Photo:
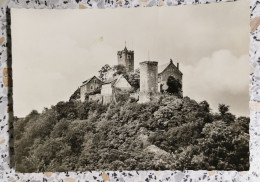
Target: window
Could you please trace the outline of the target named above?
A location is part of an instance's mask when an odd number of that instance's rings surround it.
[[[96,80],[94,80],[94,84],[96,84]]]
[[[93,85],[91,85],[90,89],[93,90]]]

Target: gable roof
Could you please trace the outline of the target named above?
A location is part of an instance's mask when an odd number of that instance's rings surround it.
[[[162,73],[171,63],[164,63],[166,64],[159,65],[158,68],[158,74]]]
[[[112,79],[112,78],[106,82],[102,83],[105,85],[106,84],[111,84],[111,86],[114,86],[116,84],[123,78],[129,83],[123,75],[124,74],[121,74],[116,77]]]
[[[129,83],[125,78],[122,73],[120,76],[119,74],[119,76],[116,80],[112,85],[113,87],[115,85],[123,78]]]
[[[158,74],[159,74],[163,73],[166,68],[171,65],[172,65],[178,70],[181,75],[182,73],[173,63],[172,59],[171,58],[170,62],[163,64],[158,66]]]
[[[102,82],[100,79],[95,76],[94,76],[89,79],[82,82],[82,85],[84,85],[88,84],[91,80],[95,78],[100,81]]]
[[[113,85],[116,81],[116,79],[112,80],[110,80],[105,82],[104,81],[102,85],[111,84]]]

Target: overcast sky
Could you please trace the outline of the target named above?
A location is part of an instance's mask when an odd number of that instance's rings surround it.
[[[248,87],[250,70],[249,65],[249,0],[227,3],[216,3],[205,5],[190,5],[186,6],[118,9],[54,10],[12,9],[12,28],[14,99],[14,116],[25,117],[33,108],[41,112],[44,107],[49,107],[60,101],[67,101],[71,95],[81,84],[85,80],[94,75],[98,75],[98,71],[104,64],[117,65],[117,51],[123,49],[127,40],[127,48],[135,50],[135,69],[139,63],[148,59],[148,50],[151,60],[157,61],[161,64],[166,63],[172,58],[174,63],[179,62],[180,68],[183,73],[183,86],[184,96],[188,96],[198,101],[207,100],[214,112],[220,102],[230,105],[231,112],[237,115],[249,115],[248,103],[249,99]]]

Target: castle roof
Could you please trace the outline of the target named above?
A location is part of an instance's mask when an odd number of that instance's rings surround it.
[[[171,58],[170,62],[163,64],[158,66],[158,74],[162,74],[160,73],[164,72],[165,69],[172,64],[173,65],[177,68],[178,71],[182,74],[182,73],[173,63],[172,59]]]
[[[104,82],[103,81],[103,85],[107,84],[111,84],[112,82],[112,85],[114,81],[115,83],[117,79],[110,79],[108,80]]]
[[[89,79],[82,82],[82,85],[86,85],[88,83],[93,79],[95,78],[101,81],[100,79],[95,76],[94,76]]]
[[[125,53],[133,54],[134,52],[134,51],[129,49],[129,51],[126,46],[125,46],[123,50],[117,52],[118,55],[122,55],[120,54]]]
[[[156,61],[144,61],[139,63],[140,65],[143,64],[158,65],[158,62]]]
[[[166,64],[159,65],[158,68],[158,74],[162,73],[170,64],[171,63],[164,63]]]
[[[124,79],[126,78],[122,75],[124,74],[121,74],[117,76],[109,79],[109,80],[103,83],[104,84],[111,84],[111,86],[113,86],[120,81],[120,79],[124,78]]]
[[[120,80],[120,79],[124,78],[125,79],[125,77],[123,75],[123,74],[119,75],[118,77],[112,85],[112,86],[117,84]]]
[[[103,84],[109,84],[116,81],[118,79],[118,75],[110,77],[105,81],[104,80]]]

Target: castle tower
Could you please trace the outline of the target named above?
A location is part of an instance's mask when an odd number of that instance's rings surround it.
[[[124,50],[120,51],[119,50],[117,54],[118,58],[118,65],[124,65],[126,67],[126,71],[129,72],[133,72],[134,70],[134,51],[128,50],[127,49],[125,46]]]
[[[152,93],[153,94],[158,92],[158,62],[152,61],[146,61],[140,63],[140,88],[139,99],[139,103],[143,103],[148,102],[151,100]]]

